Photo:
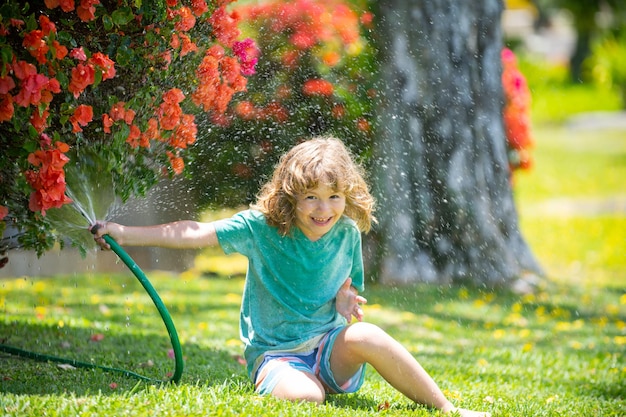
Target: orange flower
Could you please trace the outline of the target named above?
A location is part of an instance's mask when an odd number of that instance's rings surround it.
[[[61,60],[65,58],[68,54],[68,49],[56,40],[53,41],[53,46],[55,53],[55,57],[57,60]]]
[[[129,135],[126,140],[126,144],[127,143],[133,148],[137,148],[140,144],[141,132],[139,128],[135,125],[131,125],[130,127],[130,131]]]
[[[124,120],[127,125],[131,125],[133,123],[136,113],[135,111],[131,109],[127,109],[124,116]]]
[[[326,65],[331,67],[335,66],[339,62],[341,58],[340,54],[336,51],[328,51],[322,55],[322,62]]]
[[[238,27],[239,16],[236,12],[228,13],[224,4],[217,9],[213,13],[209,19],[209,22],[218,41],[223,45],[227,47],[231,47],[233,43],[237,40],[240,34]]]
[[[333,94],[334,90],[333,84],[326,80],[322,79],[311,79],[306,81],[303,85],[302,90],[305,95],[310,96],[330,96]]]
[[[158,126],[158,121],[154,118],[150,118],[148,121],[148,126],[146,130],[145,130],[143,134],[146,138],[148,140],[150,140],[157,139],[159,135]]]
[[[177,88],[172,88],[163,94],[163,100],[164,102],[173,103],[179,103],[183,101],[185,97],[183,91]]]
[[[183,57],[189,53],[198,51],[198,48],[196,44],[191,41],[189,37],[185,34],[180,34],[180,38],[182,41],[182,45],[181,49],[180,56]]]
[[[123,120],[125,116],[126,111],[125,106],[125,102],[120,101],[114,104],[113,104],[109,113],[113,122],[121,120]]]
[[[161,128],[165,130],[173,130],[177,126],[180,121],[182,114],[182,110],[180,106],[176,103],[170,103],[164,101],[159,107],[157,114],[159,122]]]
[[[273,118],[279,122],[283,123],[287,121],[289,116],[288,111],[280,103],[276,102],[271,102],[266,106],[265,110],[265,114],[269,117]]]
[[[45,15],[44,16],[43,14],[39,16],[39,24],[42,30],[44,36],[49,36],[51,32],[52,33],[56,33],[56,27],[54,23]]]
[[[80,5],[76,9],[78,17],[84,22],[88,22],[95,19],[95,9],[94,5],[100,4],[100,0],[80,0]]]
[[[102,115],[103,131],[106,133],[111,133],[111,126],[112,128],[114,122],[112,118],[107,114],[106,113]]]
[[[176,129],[174,133],[170,138],[169,142],[173,147],[183,149],[187,148],[187,146],[192,144],[195,142],[197,133],[197,127],[195,123],[195,116],[188,114],[184,114],[181,116],[181,120]]]
[[[95,82],[95,71],[93,65],[85,65],[80,63],[71,71],[72,77],[70,83],[68,87],[68,90],[73,93],[74,97],[77,98],[85,89],[87,87]]]
[[[200,16],[208,11],[208,7],[205,0],[191,0],[191,8],[195,16],[200,17]]]
[[[0,123],[8,121],[12,119],[14,113],[13,98],[10,94],[2,94],[0,102]]]
[[[175,155],[170,151],[167,151],[166,154],[168,156],[170,163],[172,169],[175,174],[178,175],[182,173],[184,169],[184,162],[183,158]]]
[[[13,78],[7,74],[8,75],[0,75],[0,94],[6,94],[10,92],[16,86],[15,82]]]
[[[191,30],[195,25],[196,19],[190,8],[183,6],[178,9],[175,14],[179,16],[179,20],[174,25],[176,30],[181,32],[185,32]]]
[[[30,170],[25,172],[25,177],[28,183],[34,190],[30,197],[29,205],[30,211],[40,211],[44,216],[47,209],[60,207],[64,204],[72,202],[65,194],[66,188],[64,166],[70,159],[64,154],[70,149],[68,145],[61,142],[56,142],[56,148],[36,151],[28,155],[28,162],[36,168],[36,170]]]
[[[238,117],[244,120],[253,120],[259,114],[253,103],[249,101],[242,101],[237,103],[234,110]]]
[[[46,43],[43,39],[43,34],[42,30],[34,30],[27,33],[24,37],[22,44],[37,61],[37,62],[44,65],[47,61],[46,55],[49,49],[48,45]]]
[[[88,63],[98,68],[102,73],[102,81],[113,78],[117,74],[114,66],[115,62],[106,55],[100,52],[95,52],[92,56],[88,61]]]
[[[23,79],[20,85],[21,88],[18,94],[14,97],[16,103],[23,107],[27,107],[31,104],[37,106],[42,102],[42,92],[47,89],[50,80],[45,75],[34,73],[36,74],[29,75]],[[51,98],[51,95],[46,95],[45,98]]]
[[[49,116],[49,112],[46,108],[40,115],[39,109],[35,109],[31,114],[30,119],[31,124],[40,135],[43,132],[47,126],[47,119]]]
[[[80,104],[76,109],[73,114],[69,119],[73,126],[73,133],[82,132],[82,127],[87,126],[87,124],[93,120],[93,111],[92,106]]]

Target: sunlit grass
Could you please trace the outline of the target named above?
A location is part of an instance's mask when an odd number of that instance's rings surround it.
[[[587,131],[537,124],[534,170],[516,175],[515,190],[523,233],[548,275],[537,293],[520,296],[504,291],[420,285],[394,289],[369,283],[366,290],[366,319],[379,325],[403,343],[434,377],[448,396],[461,406],[492,411],[495,416],[553,417],[626,416],[626,217],[624,207],[626,168],[626,134],[618,131]],[[435,412],[411,404],[369,369],[364,387],[355,395],[331,397],[322,407],[287,403],[255,395],[241,361],[242,346],[238,336],[238,320],[245,262],[241,257],[225,257],[210,251],[200,253],[193,268],[181,274],[147,273],[172,315],[183,345],[186,365],[180,385],[153,385],[99,370],[70,369],[0,354],[0,414],[10,416],[99,416],[103,415],[164,416],[438,416]],[[19,277],[0,280],[0,342],[28,350],[127,369],[155,378],[167,378],[175,366],[170,356],[169,338],[152,302],[131,274],[79,274],[51,278]],[[584,101],[570,94],[569,110],[549,105],[552,119],[563,118]],[[590,91],[582,91],[579,97],[591,97]]]
[[[622,355],[626,346],[626,296],[618,291],[600,290],[594,291],[563,285],[522,297],[511,294],[454,287],[438,288],[424,285],[394,289],[371,284],[366,293],[369,303],[364,310],[369,321],[379,324],[401,341],[429,370],[449,396],[464,406],[483,408],[518,416],[586,416],[593,415],[620,416],[624,404],[619,393],[626,389],[626,364]],[[241,348],[236,327],[243,279],[151,273],[151,279],[173,315],[182,342],[187,366],[180,385],[156,387],[116,374],[85,370],[63,370],[54,365],[3,356],[0,374],[0,406],[4,415],[50,415],[48,409],[61,410],[57,415],[119,415],[132,411],[134,415],[177,415],[220,415],[361,416],[379,414],[378,406],[391,405],[384,415],[437,415],[427,410],[417,408],[388,386],[374,371],[368,371],[365,386],[358,394],[333,398],[322,408],[284,403],[254,395],[240,360]],[[168,338],[153,306],[132,277],[124,275],[80,275],[48,279],[22,278],[3,280],[0,296],[3,319],[0,326],[3,342],[41,352],[129,369],[156,378],[166,377],[173,367]],[[104,335],[101,341],[92,341],[92,334]]]

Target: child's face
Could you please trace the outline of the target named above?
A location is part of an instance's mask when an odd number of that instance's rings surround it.
[[[297,196],[296,209],[296,224],[305,235],[312,241],[318,240],[332,228],[344,213],[346,201],[345,196],[342,192],[335,191],[333,188],[326,185],[319,185],[318,187],[310,190],[306,193]]]

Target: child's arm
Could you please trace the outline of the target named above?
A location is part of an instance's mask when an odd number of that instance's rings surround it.
[[[352,320],[353,315],[358,321],[362,321],[364,314],[360,304],[364,304],[368,302],[364,297],[360,296],[355,288],[351,286],[352,280],[349,276],[337,293],[336,298],[336,308],[339,314],[346,318],[349,324]]]
[[[108,244],[104,241],[103,236],[109,234],[119,245],[132,246],[153,246],[184,249],[199,248],[209,246],[215,246],[219,244],[213,223],[204,223],[193,221],[179,221],[170,223],[152,226],[146,226],[138,227],[126,226],[111,222],[98,222],[90,228],[97,243],[103,248],[110,249]]]

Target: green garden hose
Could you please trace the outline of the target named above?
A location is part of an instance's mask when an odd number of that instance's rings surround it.
[[[108,243],[111,248],[137,278],[149,295],[160,314],[169,334],[170,339],[174,354],[175,364],[175,369],[173,374],[169,380],[160,380],[147,377],[131,371],[99,365],[32,352],[2,344],[0,344],[0,351],[14,355],[42,361],[68,364],[78,368],[95,368],[113,372],[121,373],[126,376],[138,378],[150,382],[171,382],[178,383],[182,375],[184,366],[181,346],[175,326],[168,311],[160,297],[144,273],[135,262],[122,248],[115,240],[108,235],[104,235],[104,240]]]

